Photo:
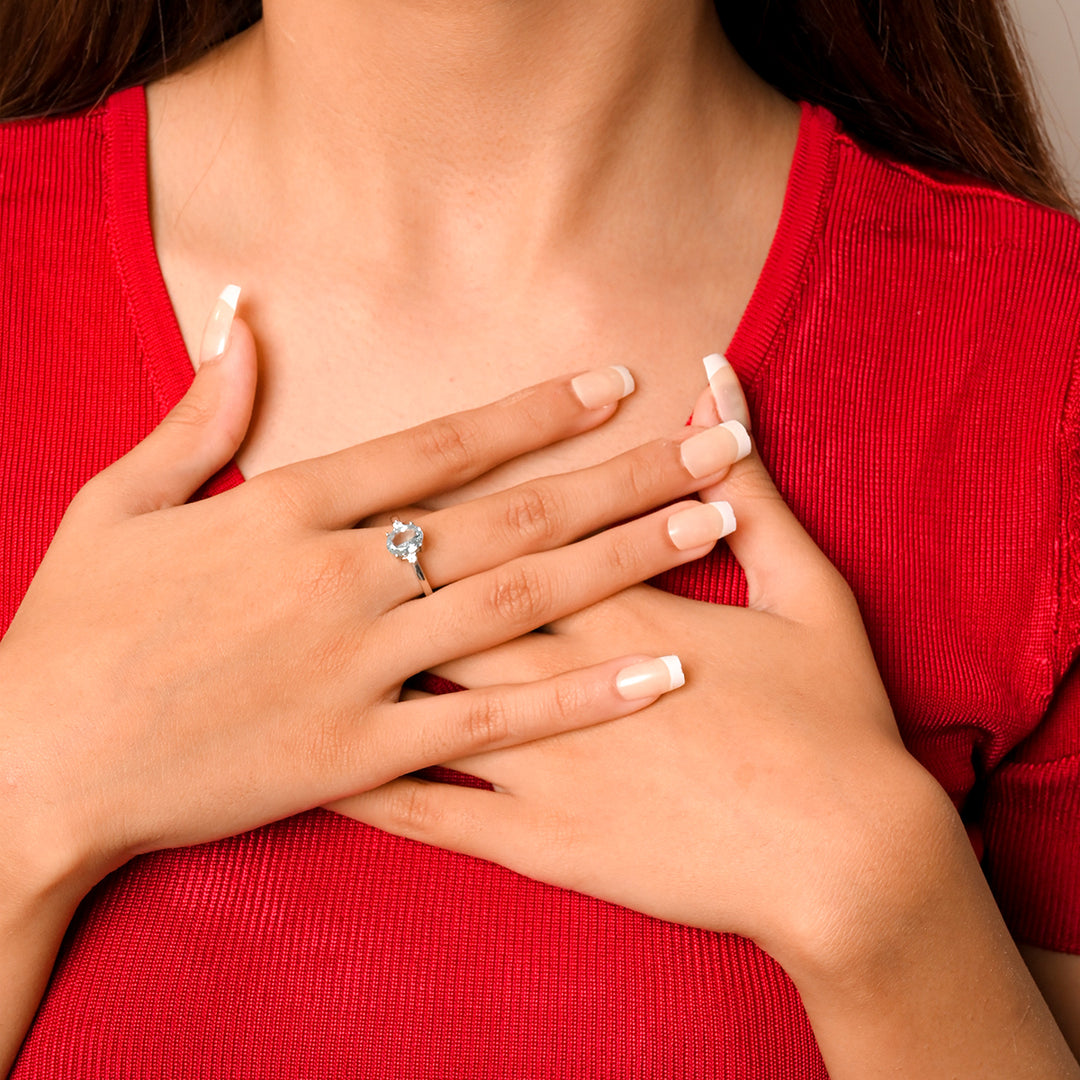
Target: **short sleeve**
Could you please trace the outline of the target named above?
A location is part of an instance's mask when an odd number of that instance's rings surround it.
[[[1033,734],[994,770],[989,779],[983,821],[984,869],[1010,930],[1019,941],[1054,951],[1080,954],[1080,662],[1075,663],[1058,687],[1045,718]]]

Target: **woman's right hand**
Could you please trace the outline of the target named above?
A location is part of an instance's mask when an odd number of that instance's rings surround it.
[[[650,658],[627,657],[541,682],[490,688],[420,701],[398,701],[401,683],[424,668],[492,647],[708,551],[724,530],[717,510],[691,501],[598,533],[599,529],[714,483],[742,451],[737,429],[701,434],[687,452],[692,430],[639,448],[598,467],[538,482],[424,515],[423,567],[439,591],[422,598],[412,568],[388,554],[382,529],[352,527],[356,522],[453,488],[513,457],[593,428],[611,417],[624,390],[619,368],[554,380],[500,402],[257,477],[223,494],[188,504],[190,496],[233,456],[247,429],[255,387],[255,350],[249,329],[219,300],[193,387],[157,429],[75,496],[0,648],[0,742],[4,746],[6,840],[0,865],[88,887],[138,852],[219,839],[366,789],[423,766],[621,716],[647,705],[665,689],[656,678],[620,695],[618,673]],[[681,514],[675,540],[667,522]]]

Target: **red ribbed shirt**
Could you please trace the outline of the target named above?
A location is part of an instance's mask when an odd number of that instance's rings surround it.
[[[780,226],[760,280],[728,353],[748,393],[758,437],[779,485],[804,523],[855,588],[906,744],[948,791],[984,850],[983,865],[1016,937],[1046,948],[1080,953],[1080,677],[1070,673],[1080,640],[1080,400],[1076,380],[1080,325],[1080,224],[963,178],[934,176],[865,149],[823,109],[806,106]],[[825,1070],[795,989],[780,969],[748,940],[672,925],[317,811],[218,843],[139,857],[99,885],[80,908],[13,1076],[19,1080],[81,1077],[468,1078],[595,1080],[824,1077]],[[152,429],[190,383],[191,368],[155,257],[147,210],[146,113],[142,89],[129,89],[83,116],[0,126],[0,629],[8,624],[73,492]],[[745,582],[728,552],[665,575],[662,586],[700,600],[743,603]],[[230,468],[217,486],[241,482]]]

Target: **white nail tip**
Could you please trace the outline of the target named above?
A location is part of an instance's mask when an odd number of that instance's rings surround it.
[[[626,397],[635,391],[636,387],[635,381],[629,369],[622,365],[614,365],[612,369],[618,373],[622,377],[624,387],[622,397]]]
[[[730,503],[725,501],[709,503],[720,513],[722,519],[723,531],[720,535],[721,539],[735,531],[737,523],[733,509]]]
[[[241,286],[229,283],[221,292],[219,299],[225,303],[235,312],[241,292]]]
[[[674,690],[680,688],[685,685],[685,677],[680,659],[677,655],[670,655],[659,658],[667,669],[670,683],[669,690]]]
[[[723,354],[715,353],[704,358],[703,362],[707,378],[710,381],[722,368],[731,366]]]
[[[729,431],[734,437],[737,444],[738,453],[737,462],[745,459],[752,451],[752,443],[748,432],[743,424],[735,419],[723,423],[719,426]]]

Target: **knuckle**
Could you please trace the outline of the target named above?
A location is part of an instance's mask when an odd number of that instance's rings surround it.
[[[624,530],[616,530],[610,536],[606,559],[609,569],[619,581],[630,580],[637,581],[642,567],[642,555],[639,544],[633,535]]]
[[[70,521],[81,517],[92,518],[108,507],[125,504],[139,493],[139,478],[128,462],[117,462],[88,479],[70,501],[65,512],[65,518]]]
[[[509,737],[511,729],[511,721],[510,710],[504,700],[492,694],[484,694],[471,704],[463,720],[463,733],[470,747],[480,749],[503,744]]]
[[[188,395],[184,396],[170,411],[162,423],[183,427],[204,427],[215,417],[216,410],[210,402],[198,395]]]
[[[552,590],[550,581],[541,573],[525,564],[501,568],[498,572],[489,596],[489,604],[492,616],[498,622],[517,626],[543,623],[551,605]]]
[[[437,814],[428,797],[426,788],[416,783],[409,783],[392,788],[386,795],[385,811],[387,820],[391,827],[391,831],[413,836],[422,835],[437,822]]]
[[[558,411],[553,401],[552,386],[548,385],[530,389],[520,398],[521,422],[531,430],[546,431],[555,429],[559,420]],[[563,400],[561,396],[556,400]]]
[[[592,697],[585,687],[575,678],[564,678],[558,680],[553,687],[548,709],[549,717],[561,728],[573,725],[590,703]]]
[[[511,536],[542,544],[551,544],[559,538],[561,514],[557,498],[551,490],[535,485],[527,485],[508,492],[505,513],[506,526]]]
[[[304,652],[307,673],[317,673],[327,685],[340,685],[340,681],[348,678],[355,666],[356,656],[356,641],[349,636],[344,634],[328,634],[313,642]]]
[[[625,463],[625,486],[629,495],[639,500],[649,500],[661,485],[666,471],[661,456],[651,451],[633,454]]]
[[[752,457],[731,466],[721,483],[726,497],[730,496],[746,503],[757,503],[784,502],[783,497]]]
[[[541,431],[545,431],[557,428],[560,417],[559,405],[564,401],[569,402],[571,395],[558,393],[556,381],[550,381],[542,384],[525,388],[509,395],[493,406],[509,419],[515,427]]]
[[[343,717],[324,717],[320,723],[311,726],[308,732],[307,740],[297,756],[297,761],[306,762],[311,775],[318,778],[338,775],[342,770],[344,762],[348,760],[350,741],[346,733],[347,727]]]
[[[471,463],[472,447],[475,442],[475,431],[468,421],[460,417],[441,419],[425,425],[416,430],[417,449],[424,459],[451,472],[465,471]]]
[[[271,520],[302,519],[307,517],[308,497],[304,471],[299,465],[277,469],[257,475],[243,485],[244,492],[262,507],[267,518]]]
[[[65,515],[72,517],[91,512],[94,507],[104,499],[111,499],[121,493],[122,486],[115,472],[107,468],[86,481],[69,502]]]
[[[312,604],[322,605],[340,598],[353,584],[358,574],[353,553],[341,547],[322,544],[313,545],[304,558],[298,560],[295,585],[297,596],[302,605]]]

